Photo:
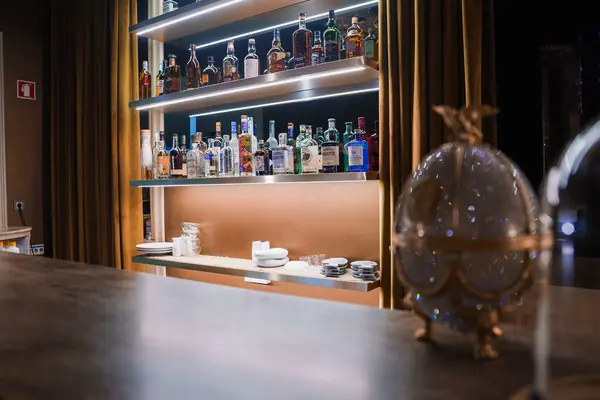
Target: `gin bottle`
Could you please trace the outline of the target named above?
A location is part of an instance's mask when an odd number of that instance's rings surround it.
[[[330,9],[329,14],[329,19],[327,23],[327,28],[323,34],[324,44],[324,61],[327,62],[336,61],[341,59],[342,37],[340,32],[336,25],[335,16],[335,11]]]
[[[321,146],[323,142],[327,141],[322,127],[317,127],[316,130],[316,135],[315,139],[319,144],[319,146]]]
[[[253,176],[253,165],[252,161],[253,155],[253,146],[252,148],[253,137],[250,133],[248,127],[248,119],[242,116],[242,133],[238,140],[239,140],[239,152],[240,176]]]
[[[296,140],[294,137],[294,123],[288,123],[287,141],[286,142],[288,148],[291,153],[291,157],[289,157],[287,161],[289,170],[293,172],[290,173],[298,173],[298,165],[296,153]]]
[[[237,132],[237,126],[236,122],[231,122],[231,133],[230,146],[233,152],[233,176],[240,176],[240,169],[239,146],[239,142]]]
[[[208,148],[204,155],[205,165],[205,173],[206,177],[217,177],[219,173],[219,148],[214,146],[214,139],[208,139],[209,145],[208,143]]]
[[[300,159],[300,173],[305,174],[311,174],[318,173],[320,168],[319,157],[318,151],[319,149],[318,143],[312,138],[312,134],[309,129],[305,134],[305,139],[301,142],[300,147],[300,151],[299,155]]]
[[[320,31],[314,31],[314,44],[312,48],[312,54],[311,65],[318,65],[324,63],[324,49],[322,44],[321,33]]]
[[[256,77],[260,75],[260,59],[256,52],[255,39],[249,39],[248,44],[248,53],[244,60],[244,78],[249,78]]]
[[[270,151],[272,151],[277,147],[278,143],[277,139],[275,137],[275,121],[270,119],[269,124],[269,137],[267,141],[267,144]]]
[[[200,147],[199,141],[200,139],[197,134],[192,136],[192,146],[191,150],[187,154],[187,175],[188,179],[195,179],[204,177],[204,154]]]
[[[299,27],[293,34],[293,46],[294,68],[299,68],[311,65],[311,49],[313,41],[312,38],[312,31],[308,30],[306,26],[306,17],[305,13],[299,13]]]
[[[351,141],[352,141],[354,136],[353,129],[353,123],[351,122],[347,122],[345,123],[346,129],[342,137],[343,146],[344,152],[344,170],[345,172],[349,172],[348,165],[348,153],[347,144]]]
[[[230,146],[229,136],[225,134],[224,139],[224,146],[219,153],[220,157],[219,168],[221,177],[230,177],[234,175],[234,154],[233,150]]]
[[[364,53],[366,57],[374,60],[378,62],[378,39],[376,35],[372,32],[372,28],[368,28],[368,36],[364,40]]]
[[[253,117],[248,117],[248,129],[250,136],[251,134],[252,142],[252,153],[256,152],[258,149],[258,141],[256,136],[257,132],[257,127],[254,123],[254,121]]]
[[[233,81],[239,79],[239,59],[235,56],[234,41],[229,39],[227,49],[227,54],[223,61],[223,76],[222,78],[223,82]]]
[[[357,128],[354,133],[354,140],[350,141],[347,145],[348,157],[348,168],[349,172],[369,172],[369,156],[368,145],[366,141],[362,140],[361,135],[361,131]]]
[[[260,140],[258,144],[258,150],[254,154],[253,164],[254,168],[255,175],[260,176],[269,175],[269,157],[268,150],[265,149],[265,145],[263,140]]]
[[[324,173],[330,173],[343,172],[344,168],[343,162],[344,154],[342,145],[339,141],[339,133],[335,126],[337,120],[333,119],[328,120],[329,127],[325,134],[326,140],[322,145],[322,169]]]
[[[279,136],[279,141],[278,145],[272,152],[273,171],[273,175],[283,175],[289,173],[289,164],[288,160],[289,156],[289,147],[286,143],[286,134],[282,132]]]
[[[216,130],[214,142],[216,142],[213,144],[217,147],[222,148],[224,144],[224,141],[222,135],[222,123],[220,122],[216,122]]]

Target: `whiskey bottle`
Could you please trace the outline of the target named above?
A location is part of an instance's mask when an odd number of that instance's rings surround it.
[[[346,54],[346,58],[359,57],[363,55],[364,38],[364,34],[358,23],[358,17],[352,17],[352,25],[348,28],[347,35],[345,39]]]
[[[186,136],[188,135],[182,134],[180,140],[181,144],[180,145],[181,158],[182,166],[182,178],[187,178],[188,172],[187,157],[188,149],[187,151]]]
[[[378,129],[379,131],[379,125],[378,121],[375,121],[374,129],[373,134],[369,137],[371,138],[370,143],[370,171],[379,171],[379,134]]]
[[[238,59],[235,55],[234,41],[229,39],[227,47],[227,54],[223,61],[223,74],[222,78],[223,82],[235,81],[239,79],[239,63]]]
[[[335,126],[337,120],[333,119],[328,120],[329,127],[325,134],[325,141],[322,145],[322,171],[325,173],[330,173],[343,172],[344,168],[343,163],[343,149],[339,139],[339,133]]]
[[[272,152],[273,171],[273,175],[283,175],[294,170],[289,170],[289,160],[288,162],[289,152],[288,146],[286,143],[286,134],[282,132],[279,136],[279,140],[278,145]]]
[[[312,48],[312,56],[311,65],[318,65],[324,63],[324,49],[322,44],[321,33],[320,31],[314,31],[314,44]]]
[[[274,37],[272,43],[272,47],[267,54],[268,64],[268,73],[275,73],[285,71],[286,67],[286,63],[285,52],[282,47],[280,35],[280,31],[277,27],[274,30]]]
[[[156,160],[156,167],[157,179],[170,179],[170,156],[166,149],[165,142],[164,132],[162,130],[159,135],[160,141],[159,148],[157,153]]]
[[[234,154],[233,150],[230,145],[229,135],[224,135],[224,144],[223,148],[219,151],[220,157],[220,164],[219,162],[220,176],[223,177],[230,177],[234,175]]]
[[[164,94],[164,61],[160,63],[159,67],[159,71],[156,77],[156,97],[160,96]]]
[[[187,179],[193,179],[200,178],[204,177],[204,154],[201,149],[199,143],[200,139],[197,134],[192,136],[192,145],[191,149],[187,154]]]
[[[151,86],[150,82],[152,78],[150,73],[148,69],[148,62],[143,60],[142,67],[142,71],[140,72],[139,87],[139,100],[148,99],[152,97],[151,92]]]
[[[214,146],[221,148],[223,147],[224,143],[224,141],[222,135],[222,123],[220,122],[216,122],[216,129],[214,142]]]
[[[237,126],[236,122],[231,122],[231,133],[230,146],[233,152],[233,176],[239,176],[240,172],[239,144],[237,132]]]
[[[269,175],[269,156],[268,152],[265,148],[265,144],[263,140],[260,140],[258,144],[258,150],[254,153],[254,157],[253,162],[255,175],[260,176]]]
[[[375,34],[372,33],[372,28],[368,28],[368,36],[364,40],[364,55],[368,58],[378,61],[378,39]]]
[[[178,145],[178,135],[173,133],[173,145],[171,150],[169,154],[170,162],[170,173],[171,179],[178,179],[182,177],[182,164],[181,151]]]
[[[318,151],[319,149],[318,143],[314,140],[312,136],[311,128],[309,125],[305,134],[305,138],[300,144],[300,164],[299,173],[306,174],[311,174],[318,173],[320,168],[319,157]]]
[[[259,57],[256,52],[255,39],[249,39],[248,44],[248,53],[244,60],[244,78],[249,78],[256,77],[260,75],[260,61]]]
[[[323,34],[324,46],[324,56],[325,62],[337,61],[341,59],[342,40],[342,36],[339,30],[336,25],[335,16],[335,11],[330,9],[329,14],[329,19],[327,23],[327,28]]]
[[[347,145],[348,157],[348,168],[349,172],[369,172],[369,156],[368,145],[366,141],[362,140],[361,136],[362,132],[357,128],[354,132],[354,140],[350,141]]]
[[[208,60],[208,65],[204,70],[202,76],[202,86],[212,85],[218,83],[218,78],[219,72],[218,68],[214,65],[214,57],[209,55]]]
[[[169,57],[169,64],[165,72],[165,94],[179,92],[181,88],[181,73],[179,65],[176,65],[176,55],[171,54]]]
[[[238,138],[239,144],[240,176],[253,176],[253,149],[252,145],[253,137],[250,132],[248,126],[249,125],[247,117],[244,122],[244,115],[242,118],[242,135]]]
[[[196,57],[196,45],[192,44],[190,47],[190,58],[186,66],[187,82],[186,89],[192,89],[201,87],[201,71],[200,64]]]
[[[219,167],[220,155],[219,148],[214,146],[214,139],[208,139],[208,148],[204,154],[205,166],[205,177],[217,177],[219,173],[220,168]]]
[[[311,65],[311,49],[313,41],[312,38],[312,32],[306,28],[306,15],[303,13],[299,13],[299,28],[293,34],[293,46],[294,68],[299,68]]]

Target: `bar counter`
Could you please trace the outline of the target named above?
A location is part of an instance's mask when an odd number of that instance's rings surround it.
[[[497,361],[477,363],[471,357],[471,349],[467,338],[439,327],[434,333],[441,345],[433,346],[415,342],[412,332],[421,322],[409,313],[251,291],[49,259],[0,253],[0,314],[4,328],[0,332],[0,399],[72,398],[105,399],[442,399],[507,399],[510,394],[532,381],[533,370],[527,329],[514,330],[498,345],[501,355]],[[591,334],[567,355],[559,355],[553,364],[553,372],[562,375],[600,369],[598,334]]]

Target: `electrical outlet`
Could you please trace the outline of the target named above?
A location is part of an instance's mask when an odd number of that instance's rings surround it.
[[[31,248],[32,253],[36,256],[40,256],[44,255],[44,246],[43,244],[39,244],[37,245],[32,245]]]
[[[19,211],[19,207],[23,212],[25,209],[25,204],[23,201],[17,200],[13,202],[13,209],[16,213],[17,212]]]

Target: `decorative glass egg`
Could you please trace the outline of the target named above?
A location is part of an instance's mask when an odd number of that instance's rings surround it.
[[[439,322],[455,330],[475,333],[474,356],[478,358],[495,358],[497,354],[491,343],[492,338],[502,333],[498,326],[501,312],[521,304],[523,295],[531,285],[541,241],[538,226],[538,210],[537,199],[527,180],[514,164],[499,151],[481,142],[481,134],[474,124],[483,116],[497,113],[495,109],[483,106],[478,108],[466,108],[460,111],[445,107],[434,107],[454,131],[457,140],[443,145],[424,158],[403,187],[395,218],[395,265],[402,284],[409,291],[408,300],[415,312],[425,320],[425,328],[416,332],[417,339],[431,340],[431,322]]]

